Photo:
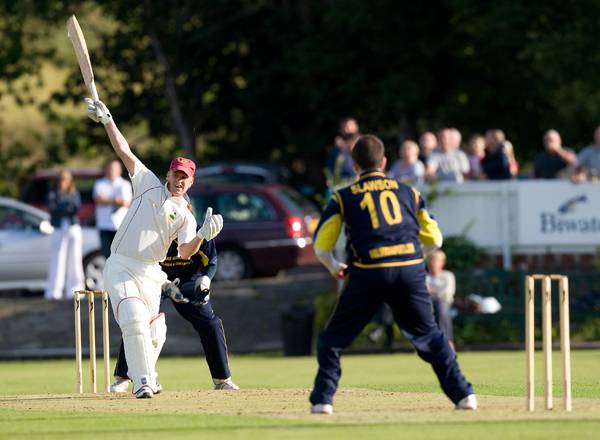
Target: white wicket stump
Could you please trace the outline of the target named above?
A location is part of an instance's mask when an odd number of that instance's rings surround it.
[[[81,317],[81,299],[86,296],[88,302],[89,322],[88,330],[89,334],[89,357],[90,367],[91,393],[97,393],[97,387],[96,378],[97,374],[96,355],[95,314],[95,297],[100,295],[102,307],[102,328],[103,350],[104,372],[104,392],[108,393],[110,390],[110,363],[109,340],[109,315],[108,311],[109,307],[108,292],[100,290],[92,291],[88,290],[74,291],[74,312],[75,334],[76,379],[76,391],[82,395],[83,391],[82,352]]]
[[[532,412],[535,408],[535,374],[534,370],[535,340],[535,287],[536,281],[541,281],[542,331],[542,342],[544,365],[544,388],[545,408],[549,410],[553,408],[552,351],[552,281],[558,281],[559,295],[560,329],[560,344],[562,356],[563,386],[564,409],[570,412],[572,408],[571,385],[569,299],[569,290],[568,277],[561,275],[542,275],[536,274],[525,276],[525,337],[527,372],[527,409]]]

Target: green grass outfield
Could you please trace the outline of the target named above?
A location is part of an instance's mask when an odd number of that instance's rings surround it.
[[[276,439],[307,438],[482,439],[600,439],[600,351],[574,351],[572,355],[573,373],[573,412],[562,411],[560,356],[554,355],[555,411],[543,411],[542,388],[538,387],[538,409],[533,414],[525,411],[525,357],[523,352],[484,352],[459,354],[461,366],[479,395],[480,410],[473,412],[457,412],[440,391],[430,367],[412,354],[380,355],[351,355],[343,357],[343,375],[333,417],[308,415],[308,395],[316,367],[315,358],[287,358],[272,356],[235,356],[230,359],[235,381],[244,389],[239,392],[211,392],[211,382],[204,360],[197,358],[166,358],[159,361],[160,380],[166,391],[154,399],[136,400],[130,396],[74,395],[74,361],[54,361],[0,362],[0,439],[37,438],[65,439],[126,438],[244,438]],[[536,375],[540,385],[542,378],[541,357],[537,357]]]

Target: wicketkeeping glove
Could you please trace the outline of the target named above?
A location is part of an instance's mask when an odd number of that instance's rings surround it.
[[[162,285],[161,294],[162,298],[170,298],[173,302],[178,303],[185,304],[189,302],[188,298],[184,297],[182,293],[178,287],[180,281],[177,277],[174,281],[168,281]]]
[[[206,211],[204,221],[200,229],[198,230],[197,235],[198,238],[208,241],[213,239],[219,234],[222,229],[223,225],[223,219],[221,215],[217,214],[213,215],[211,206]]]
[[[203,305],[207,304],[210,298],[210,291],[211,279],[207,276],[202,276],[195,280],[194,299],[192,304],[197,305]]]
[[[86,109],[88,117],[94,121],[99,122],[105,125],[109,123],[113,119],[108,109],[105,104],[101,101],[94,101],[89,98],[84,98],[87,107]]]

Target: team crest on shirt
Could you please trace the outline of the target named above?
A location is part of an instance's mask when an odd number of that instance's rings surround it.
[[[173,209],[172,213],[168,214],[168,218],[169,218],[171,223],[175,222],[177,216],[177,212],[174,210]]]

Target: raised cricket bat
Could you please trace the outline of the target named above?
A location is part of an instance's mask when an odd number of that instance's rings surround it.
[[[80,27],[75,15],[72,15],[67,21],[67,28],[68,36],[72,43],[84,81],[89,90],[94,101],[98,101],[99,99],[94,81],[94,77],[91,63],[86,43]]]

